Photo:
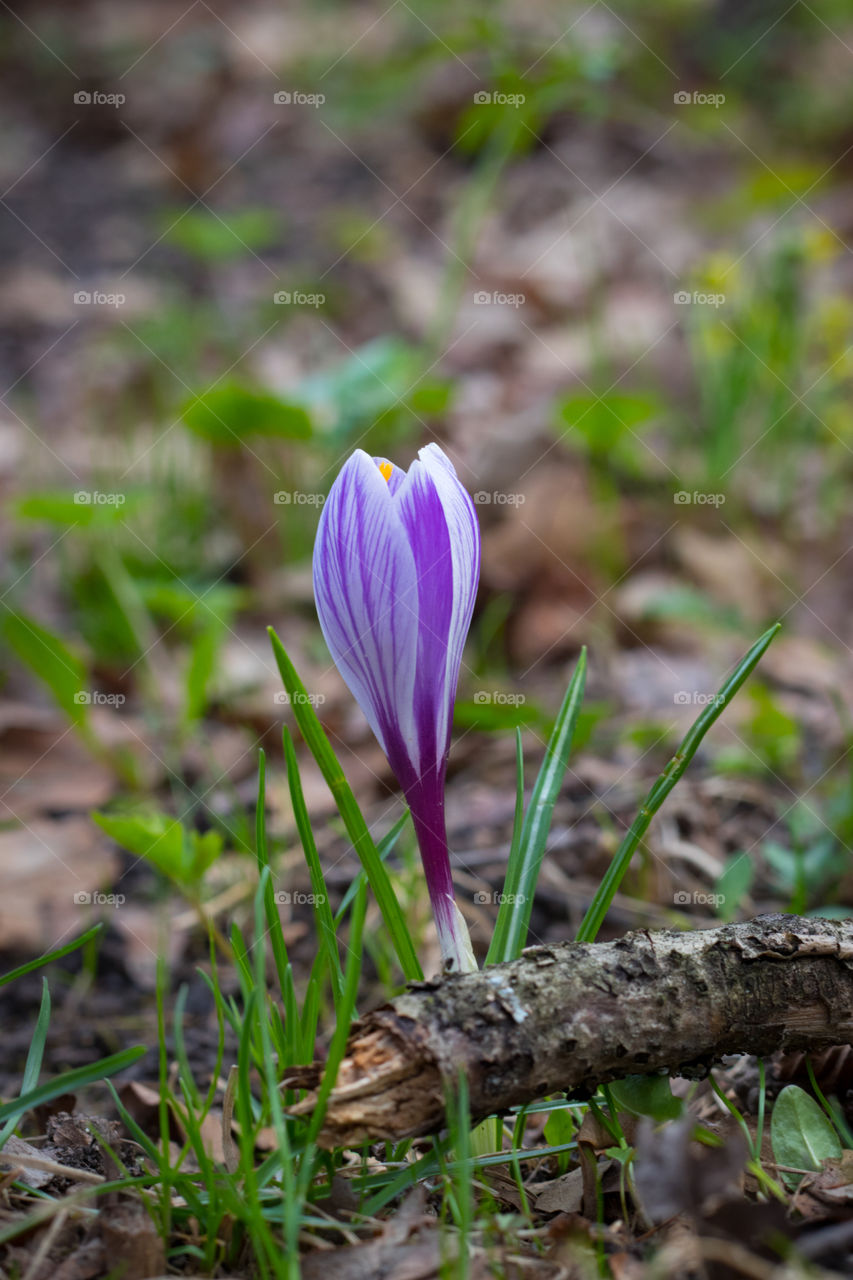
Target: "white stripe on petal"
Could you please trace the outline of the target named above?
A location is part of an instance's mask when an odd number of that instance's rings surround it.
[[[452,584],[453,598],[444,683],[446,704],[444,738],[438,740],[446,742],[449,732],[450,716],[455,696],[464,645],[472,618],[480,572],[480,531],[473,501],[459,480],[451,462],[437,445],[431,444],[418,451],[421,463],[433,481],[444,511],[449,534],[452,559]]]
[[[392,731],[397,727],[413,763],[416,758],[413,706],[418,636],[417,590],[414,562],[397,505],[377,465],[366,453],[358,449],[341,469],[323,509],[315,545],[313,565],[315,596],[321,627],[333,658],[386,753],[393,753]]]

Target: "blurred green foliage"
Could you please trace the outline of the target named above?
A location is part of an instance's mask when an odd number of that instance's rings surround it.
[[[212,830],[203,833],[187,828],[179,821],[162,812],[148,811],[129,815],[93,813],[92,818],[103,831],[131,854],[145,859],[194,898],[198,897],[204,874],[222,852],[224,840],[220,832]]]
[[[230,382],[215,387],[189,401],[182,410],[183,421],[191,431],[215,445],[235,448],[255,437],[263,436],[283,439],[304,440],[311,437],[311,421],[306,411],[301,406],[289,403],[270,393]]]
[[[246,208],[227,215],[220,215],[202,207],[183,211],[164,211],[160,218],[163,240],[205,263],[215,264],[244,256],[248,252],[268,246],[281,236],[280,216],[273,210]]]

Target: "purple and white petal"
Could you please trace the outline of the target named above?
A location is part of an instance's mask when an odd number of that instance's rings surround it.
[[[448,672],[447,687],[450,700],[454,699],[464,644],[471,623],[479,579],[481,547],[479,525],[474,504],[466,489],[462,486],[450,461],[437,445],[431,444],[419,451],[419,458],[432,477],[443,506],[448,529],[453,561],[453,601],[451,630],[448,641]]]
[[[321,626],[333,657],[387,755],[409,802],[445,961],[457,969],[475,967],[466,928],[454,902],[444,813],[444,785],[453,706],[465,639],[470,625],[479,574],[480,542],[475,508],[446,455],[435,445],[427,445],[407,473],[358,449],[343,467],[332,488],[321,517],[314,554],[314,586]]]
[[[416,732],[412,716],[418,642],[417,592],[413,557],[389,486],[378,467],[365,452],[358,449],[344,465],[322,510],[314,552],[314,591],[321,628],[333,658],[381,744],[390,756],[399,737],[414,748]]]

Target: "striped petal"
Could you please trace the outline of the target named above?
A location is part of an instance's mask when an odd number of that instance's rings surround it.
[[[412,716],[418,640],[417,587],[414,561],[390,486],[374,461],[360,449],[350,457],[337,478],[323,508],[315,544],[313,572],[316,603],[321,627],[333,658],[389,758],[398,751],[401,739],[414,754],[416,734]]]
[[[399,491],[400,512],[414,559],[418,585],[418,612],[419,616],[418,679],[415,688],[414,718],[418,729],[419,756],[416,762],[420,774],[432,767],[441,768],[449,746],[452,711],[465,639],[471,622],[479,574],[479,532],[473,502],[459,482],[451,463],[437,446],[430,445],[420,451]]]
[[[314,553],[314,588],[320,623],[333,658],[379,740],[404,791],[412,813],[443,953],[452,968],[469,968],[474,964],[464,923],[455,906],[445,825],[444,785],[453,706],[465,638],[470,625],[479,574],[480,540],[474,505],[439,447],[428,445],[406,473],[359,450],[346,462],[333,486],[322,513]]]

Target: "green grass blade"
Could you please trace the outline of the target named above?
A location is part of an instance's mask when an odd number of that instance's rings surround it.
[[[51,1003],[47,980],[43,978],[43,989],[40,1010],[28,1053],[22,1080],[21,1093],[25,1095],[35,1089],[41,1069],[46,1038],[50,1019]],[[11,1116],[0,1133],[0,1150],[14,1131],[17,1120],[17,1116]]]
[[[283,732],[283,742],[288,781],[294,817],[302,844],[309,872],[314,899],[313,907],[315,920],[322,949],[325,953],[331,978],[333,999],[336,1010],[342,995],[343,977],[337,945],[334,921],[329,903],[328,893],[307,810],[291,734],[285,725]]]
[[[449,1177],[452,1190],[450,1205],[458,1232],[458,1250],[455,1271],[456,1280],[470,1280],[470,1241],[473,1229],[474,1211],[474,1191],[473,1186],[474,1170],[471,1157],[473,1145],[470,1127],[470,1115],[468,1081],[462,1069],[458,1073],[455,1092],[447,1089],[447,1101],[448,1129],[453,1145],[454,1160],[452,1169],[448,1169],[446,1162],[442,1159],[445,1174]]]
[[[58,706],[76,726],[84,729],[88,721],[88,698],[79,698],[84,689],[86,670],[81,658],[68,647],[60,635],[39,623],[32,616],[7,611],[2,626],[2,634],[17,656],[48,688]]]
[[[380,858],[384,862],[389,857],[410,816],[408,808],[386,834],[381,838],[376,847]],[[362,869],[350,884],[343,897],[334,918],[336,928],[341,924],[362,883],[366,881],[366,874]]]
[[[27,1111],[64,1093],[73,1091],[117,1073],[136,1062],[148,1049],[140,1045],[122,1051],[89,1065],[71,1070],[7,1103],[0,1106],[0,1122],[6,1122],[11,1115],[19,1118]]]
[[[406,980],[420,980],[423,976],[402,911],[394,893],[388,873],[382,862],[351,789],[305,690],[285,650],[273,629],[268,628],[276,661],[298,725],[330,789],[350,839],[363,866],[390,935]]]
[[[363,950],[362,945],[364,924],[366,912],[366,891],[362,884],[352,911],[343,996],[328,1054],[323,1078],[317,1093],[317,1101],[308,1127],[306,1146],[313,1145],[322,1125],[329,1097],[336,1081],[339,1068],[344,1056],[356,1002],[361,971]]]
[[[289,965],[287,950],[277,906],[272,878],[268,875],[264,888],[264,907],[276,971],[280,988],[284,986],[285,978]],[[256,855],[260,876],[269,867],[269,860],[266,836],[265,815],[265,752],[261,748],[259,756],[258,794],[256,812]]]
[[[306,987],[300,1020],[303,1061],[309,1062],[313,1059],[315,1052],[320,1011],[320,983],[312,973]],[[343,997],[343,989],[341,995]]]
[[[0,987],[9,983],[33,971],[67,955],[83,946],[98,934],[103,929],[103,925],[100,921],[73,941],[0,976]]]
[[[577,942],[593,942],[637,848],[658,809],[683,775],[707,731],[727,707],[760,660],[781,627],[781,623],[777,623],[762,635],[750,649],[714,698],[704,709],[689,730],[676,753],[650,790],[640,811],[625,836],[593,899],[578,932]]]
[[[271,1027],[266,1008],[258,1004],[258,1023],[262,1053],[262,1074],[266,1088],[266,1100],[280,1155],[280,1168],[282,1177],[281,1200],[282,1219],[285,1231],[285,1257],[276,1266],[277,1275],[298,1276],[298,1238],[304,1204],[298,1193],[294,1159],[285,1122],[276,1069],[281,1059],[274,1054]],[[262,907],[262,887],[259,887],[255,902],[255,980],[258,991],[263,989],[265,964]],[[261,1188],[255,1171],[253,1175],[255,1194],[260,1197]]]
[[[108,1080],[106,1083],[119,1117],[132,1139],[138,1143],[144,1151],[148,1158],[156,1164],[159,1164],[159,1154],[156,1145],[133,1118],[127,1110],[122,1101],[112,1082]]]
[[[189,988],[188,983],[182,983],[176,996],[173,1018],[173,1032],[175,1055],[179,1069],[178,1078],[192,1105],[188,1109],[195,1115],[202,1111],[202,1100],[191,1069],[184,1033],[184,1021]]]
[[[525,815],[520,837],[511,850],[497,921],[486,960],[487,965],[515,959],[521,952],[526,941],[536,884],[544,855],[556,799],[564,778],[576,725],[584,694],[587,658],[583,647],[557,718]]]

